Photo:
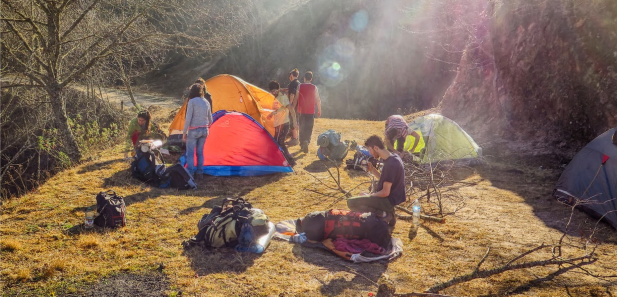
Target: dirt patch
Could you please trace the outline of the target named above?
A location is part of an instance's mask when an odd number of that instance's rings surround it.
[[[57,296],[107,296],[125,297],[140,296],[147,297],[170,296],[167,292],[169,289],[169,281],[163,273],[148,273],[144,274],[120,273],[113,276],[101,279],[85,291],[73,293],[56,293]]]

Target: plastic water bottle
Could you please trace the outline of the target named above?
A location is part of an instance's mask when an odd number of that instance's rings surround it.
[[[413,223],[416,228],[419,226],[420,217],[421,209],[421,205],[419,201],[417,200],[415,200],[412,207],[413,217]]]
[[[84,225],[86,229],[88,229],[93,228],[94,218],[94,212],[91,207],[88,207],[85,213],[85,223]]]

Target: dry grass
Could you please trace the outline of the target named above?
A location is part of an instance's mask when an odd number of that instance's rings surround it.
[[[22,248],[22,244],[18,241],[13,239],[2,239],[4,240],[0,240],[0,250],[2,250],[4,252],[13,252],[18,250]]]
[[[321,250],[306,248],[274,240],[262,256],[242,254],[226,250],[204,253],[197,249],[183,250],[181,242],[195,234],[197,221],[225,196],[243,196],[267,213],[273,221],[300,217],[312,211],[325,209],[334,199],[306,190],[311,189],[334,195],[339,193],[322,187],[307,171],[326,182],[332,182],[323,165],[315,156],[315,147],[311,147],[309,154],[300,153],[297,146],[290,149],[298,160],[297,173],[257,177],[206,178],[194,192],[152,188],[131,178],[120,145],[81,165],[58,174],[34,192],[17,199],[5,201],[0,230],[2,237],[2,295],[44,295],[53,293],[82,292],[93,282],[120,273],[145,273],[161,271],[170,282],[166,295],[175,296],[181,291],[184,296],[296,296],[301,295],[364,296],[377,290],[376,281],[384,274],[396,283],[398,292],[422,291],[435,284],[471,271],[490,245],[493,251],[484,264],[487,268],[496,267],[516,255],[543,242],[550,243],[557,241],[570,213],[569,209],[553,200],[549,195],[559,173],[559,168],[538,170],[538,164],[523,164],[522,160],[496,161],[458,175],[466,183],[450,185],[452,191],[466,198],[467,206],[449,218],[446,224],[426,222],[413,239],[409,239],[410,223],[398,221],[393,235],[403,240],[405,251],[401,257],[389,263],[352,264]],[[95,194],[106,189],[114,189],[127,203],[127,227],[115,230],[86,230],[82,229],[85,209],[95,204]],[[616,296],[617,288],[580,274],[566,274],[522,292],[528,296]],[[474,296],[489,294],[500,295],[550,273],[555,268],[535,268],[530,270],[509,272],[487,279],[477,280],[445,290],[444,294]],[[369,134],[382,134],[383,122],[317,119],[313,137],[330,128],[342,132],[343,138],[362,142]],[[612,274],[617,260],[617,236],[615,230],[603,227],[597,236],[600,242],[598,264],[588,268],[596,273]],[[575,211],[571,243],[579,244],[594,223],[584,214]],[[341,169],[342,186],[347,189],[369,180],[365,174]],[[537,260],[549,255],[540,253],[528,259]],[[334,207],[346,208],[344,201]],[[574,249],[566,249],[570,253],[579,253]],[[360,187],[355,193],[366,190]]]

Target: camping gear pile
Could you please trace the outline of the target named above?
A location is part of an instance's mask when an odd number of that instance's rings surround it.
[[[159,149],[162,143],[160,140],[143,140],[138,143],[138,149],[131,164],[131,170],[132,176],[151,185],[163,188],[190,189],[196,189],[197,187],[193,178],[183,166],[179,164],[166,168],[162,155]]]
[[[317,151],[317,154],[320,160],[325,160],[342,161],[346,157],[350,147],[351,142],[347,141],[341,141],[341,134],[331,129],[320,134],[317,139],[317,143],[319,147]]]
[[[368,163],[370,163],[374,168],[379,169],[381,164],[378,159],[374,158],[364,146],[357,145],[355,146],[356,152],[352,159],[346,160],[346,168],[348,169],[366,171],[368,170]]]
[[[402,243],[399,239],[391,237],[386,222],[377,218],[374,214],[354,212],[347,210],[332,209],[327,211],[319,211],[310,213],[304,217],[296,220],[290,220],[279,222],[276,226],[275,238],[312,247],[326,249],[343,258],[355,262],[369,262],[381,260],[392,260],[402,253]]]
[[[197,225],[199,230],[196,236],[183,243],[186,248],[199,245],[210,248],[233,247],[236,251],[247,252],[262,253],[268,245],[274,233],[275,227],[262,210],[255,208],[248,202],[241,198],[225,198],[220,206],[215,206],[210,213],[204,215]]]

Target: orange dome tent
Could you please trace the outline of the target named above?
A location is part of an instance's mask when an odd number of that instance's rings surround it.
[[[212,95],[213,104],[212,109],[212,113],[222,110],[243,112],[249,115],[256,121],[262,125],[272,135],[274,135],[274,119],[267,120],[267,115],[273,111],[272,109],[275,98],[272,94],[235,76],[224,74],[210,78],[206,82],[207,91]],[[184,127],[188,100],[186,100],[176,115],[169,129],[170,135],[175,134],[181,134]]]

